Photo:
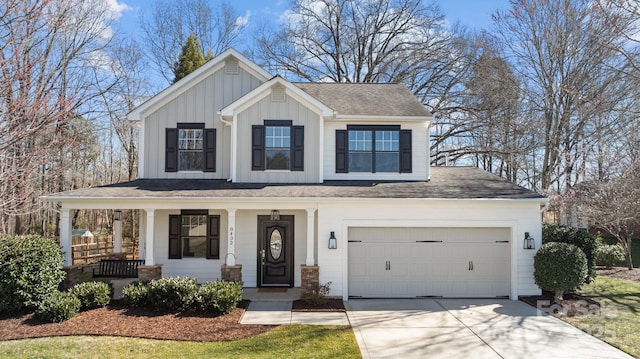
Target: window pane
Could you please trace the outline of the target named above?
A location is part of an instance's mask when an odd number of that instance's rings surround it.
[[[290,169],[290,149],[266,149],[266,169]]]
[[[203,151],[188,151],[179,151],[178,155],[179,169],[181,171],[186,171],[195,170],[200,171],[203,167]]]
[[[206,237],[183,237],[183,257],[206,257]]]
[[[376,131],[376,151],[399,151],[399,131]]]
[[[349,132],[349,151],[371,151],[372,147],[372,131],[357,131],[353,130]]]
[[[372,172],[372,153],[356,152],[349,152],[349,172]]]
[[[376,172],[399,172],[399,154],[396,152],[376,152]]]
[[[201,129],[179,129],[178,152],[178,171],[202,170],[203,166],[203,155],[202,151],[203,147],[203,137],[204,131]]]
[[[265,147],[270,148],[290,148],[290,127],[286,126],[280,127],[270,126],[265,127]]]

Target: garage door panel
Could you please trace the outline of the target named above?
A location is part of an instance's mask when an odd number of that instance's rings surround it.
[[[349,295],[368,297],[405,297],[428,296],[461,297],[489,297],[509,295],[510,287],[510,228],[371,228],[349,228]]]

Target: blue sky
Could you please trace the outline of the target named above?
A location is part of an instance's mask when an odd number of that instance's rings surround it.
[[[463,24],[473,29],[481,29],[489,26],[491,22],[491,14],[497,9],[508,8],[509,0],[436,0],[449,21],[453,23],[458,20]],[[290,4],[289,0],[266,1],[262,0],[231,1],[232,6],[243,16],[248,16],[249,24],[270,19],[277,20]],[[154,2],[150,0],[106,0],[120,10],[121,15],[116,26],[125,34],[135,36],[139,31],[139,16],[145,12]]]

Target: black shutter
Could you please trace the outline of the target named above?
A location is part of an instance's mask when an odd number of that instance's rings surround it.
[[[304,171],[304,126],[291,126],[291,133],[292,137],[291,140],[291,171]]]
[[[412,173],[412,134],[411,130],[400,130],[399,136],[400,158],[400,173]]]
[[[336,130],[336,173],[348,173],[348,130]]]
[[[204,165],[203,172],[216,172],[216,129],[204,129]]]
[[[252,125],[252,170],[265,170],[265,126],[261,125]]]
[[[168,259],[178,259],[182,258],[181,245],[181,215],[169,215],[169,248]]]
[[[166,128],[165,161],[165,172],[177,172],[178,168],[178,129],[174,128]]]
[[[220,215],[208,215],[207,252],[206,259],[220,259]]]

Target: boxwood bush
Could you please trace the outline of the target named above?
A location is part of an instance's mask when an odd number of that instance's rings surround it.
[[[625,254],[623,248],[618,244],[607,244],[603,241],[599,241],[596,253],[596,264],[608,268],[615,266],[621,262],[625,261]]]
[[[80,301],[80,310],[88,310],[103,307],[109,304],[111,297],[111,289],[107,283],[100,281],[92,281],[76,284],[70,291],[70,293],[77,297]]]
[[[149,282],[149,287],[148,291],[149,301],[158,311],[176,312],[183,311],[189,309],[194,303],[198,288],[195,278],[181,277],[166,277]]]
[[[559,242],[566,243],[575,245],[581,249],[586,256],[587,264],[587,273],[585,277],[585,282],[588,283],[592,282],[596,276],[596,272],[595,268],[596,264],[596,253],[598,245],[597,240],[598,237],[589,233],[585,230],[576,228],[552,224],[543,224],[542,239],[542,243]]]
[[[242,286],[240,282],[220,281],[206,283],[199,287],[198,290],[197,297],[198,309],[204,312],[218,314],[227,314],[236,308],[237,304],[242,298]]]
[[[57,291],[58,287],[65,277],[65,273],[62,269],[63,265],[63,253],[55,240],[33,235],[29,236],[0,236],[0,289],[0,312],[17,311],[23,309],[34,309],[53,293]]]
[[[125,304],[132,307],[145,307],[150,306],[148,291],[149,293],[149,281],[137,281],[129,284],[124,287],[122,291],[122,298]]]
[[[36,318],[49,322],[62,322],[71,318],[78,314],[80,306],[80,300],[70,292],[62,292],[56,291],[41,303],[35,314]]]
[[[535,282],[541,289],[555,292],[554,299],[556,302],[561,301],[565,291],[578,289],[585,281],[587,273],[587,260],[585,255],[580,248],[574,245],[560,242],[550,242],[542,245],[534,257],[534,276]]]

